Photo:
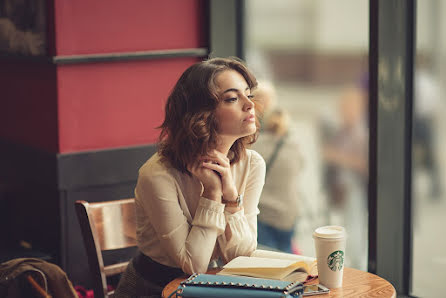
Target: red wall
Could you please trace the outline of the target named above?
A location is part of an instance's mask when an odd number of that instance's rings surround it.
[[[195,58],[171,58],[155,60],[143,60],[128,62],[111,62],[87,64],[60,65],[57,73],[58,81],[59,152],[63,153],[143,144],[156,142],[159,132],[154,128],[160,125],[163,118],[163,108],[165,100],[176,81],[184,70],[198,59]],[[55,1],[56,51],[58,55],[70,55],[157,50],[205,47],[204,5],[202,1],[190,0],[176,2],[147,0],[97,2],[96,1]]]
[[[55,15],[57,55],[87,54],[94,53],[138,51],[183,48],[192,48],[205,46],[205,38],[203,31],[204,1],[191,0],[171,1],[147,0],[136,0],[126,1],[118,0],[100,1],[79,0],[75,1],[55,1]]]
[[[88,64],[58,67],[59,128],[60,152],[69,152],[152,143],[156,142],[159,132],[154,128],[161,124],[164,116],[164,103],[177,79],[187,67],[197,60],[193,58],[153,60],[99,64]]]
[[[181,73],[199,58],[167,58],[154,60],[122,61],[60,65],[31,62],[0,61],[0,78],[3,84],[1,95],[4,103],[0,109],[1,124],[0,137],[56,153],[64,153],[154,143],[159,133],[155,128],[163,120],[163,106],[167,96]],[[48,53],[63,56],[107,53],[207,47],[207,34],[205,12],[206,1],[196,0],[171,1],[143,0],[122,1],[118,0],[100,1],[79,0],[75,1],[55,1],[49,1],[48,12]]]

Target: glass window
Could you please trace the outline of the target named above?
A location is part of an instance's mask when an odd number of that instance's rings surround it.
[[[315,256],[312,235],[313,230],[319,226],[333,224],[345,226],[349,235],[346,253],[346,266],[367,271],[368,224],[367,209],[368,155],[368,19],[368,0],[300,0],[269,1],[265,0],[246,0],[246,31],[245,50],[247,64],[255,73],[260,83],[255,95],[263,110],[262,131],[254,149],[263,156],[267,164],[267,177],[259,209],[259,244],[270,248]]]
[[[446,170],[446,137],[446,103],[445,99],[446,93],[446,21],[442,12],[446,11],[446,1],[417,1],[417,35],[416,64],[414,78],[413,144],[412,157],[413,172],[412,176],[413,224],[413,256],[412,289],[413,295],[423,297],[439,297],[444,295],[443,285],[446,280],[446,242],[444,234],[446,207],[446,195],[444,185]]]

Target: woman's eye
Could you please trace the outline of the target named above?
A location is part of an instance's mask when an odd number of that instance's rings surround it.
[[[225,102],[233,102],[237,100],[237,98],[235,97],[231,97],[233,98],[229,98],[225,99]]]
[[[252,100],[256,97],[252,94],[251,94],[247,96],[250,100]]]

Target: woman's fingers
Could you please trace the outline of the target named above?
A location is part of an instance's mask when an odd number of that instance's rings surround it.
[[[223,162],[210,161],[208,160],[209,161],[204,161],[202,162],[202,166],[208,169],[209,169],[213,170],[219,173],[222,178],[224,178],[230,174],[230,165]]]
[[[220,174],[221,180],[223,197],[229,201],[234,199],[237,195],[237,190],[234,184],[232,177],[230,166],[230,162],[228,158],[224,155],[218,152],[210,152],[209,154],[202,158],[202,167],[212,170]]]
[[[209,162],[204,162],[203,161],[202,166],[208,169],[210,169],[216,171],[221,174],[225,169],[225,168],[217,163]]]
[[[211,150],[207,155],[200,158],[200,160],[206,162],[210,162],[215,163],[228,168],[230,167],[230,160],[223,154],[216,150]]]
[[[226,155],[222,153],[217,150],[213,149],[215,150],[211,150],[208,154],[210,156],[218,159],[223,161],[224,162],[229,164],[230,162],[230,161]]]

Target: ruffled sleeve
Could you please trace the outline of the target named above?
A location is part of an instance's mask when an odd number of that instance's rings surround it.
[[[256,248],[257,244],[256,233],[256,229],[249,222],[253,220],[244,214],[244,210],[241,210],[235,213],[225,212],[227,227],[231,232],[231,238],[227,239],[226,235],[222,234],[218,239],[220,247],[222,248],[223,255],[225,260],[228,261],[238,256],[243,255],[250,255]]]
[[[224,213],[224,209],[225,205],[221,203],[201,197],[198,204],[192,224],[195,226],[199,226],[205,228],[213,228],[217,229],[217,234],[220,235],[224,232],[226,224]]]

